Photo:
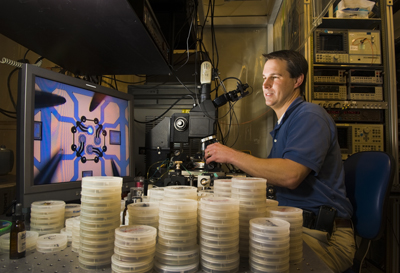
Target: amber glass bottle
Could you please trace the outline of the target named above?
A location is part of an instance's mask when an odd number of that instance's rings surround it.
[[[26,251],[26,233],[24,219],[22,212],[22,208],[21,204],[17,204],[15,210],[13,217],[10,234],[10,253],[9,258],[12,259],[17,259],[25,257]]]

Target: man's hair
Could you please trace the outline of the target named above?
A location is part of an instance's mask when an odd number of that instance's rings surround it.
[[[304,78],[303,82],[300,86],[300,94],[304,96],[305,90],[305,86],[308,69],[308,64],[304,56],[298,52],[293,50],[282,50],[264,54],[263,55],[267,61],[273,59],[277,59],[281,60],[286,61],[287,65],[287,70],[292,78],[297,78],[303,74]]]

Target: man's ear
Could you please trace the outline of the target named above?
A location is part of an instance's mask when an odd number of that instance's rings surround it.
[[[293,87],[297,88],[300,87],[304,80],[304,74],[302,74],[297,78],[295,80],[295,86]]]

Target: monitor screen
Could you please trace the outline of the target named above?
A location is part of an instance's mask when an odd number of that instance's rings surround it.
[[[337,51],[341,52],[346,50],[344,47],[343,34],[340,33],[336,34],[330,34],[320,33],[319,37],[320,41],[320,49],[323,51]]]
[[[338,138],[338,142],[341,149],[349,149],[349,141],[348,137],[349,133],[348,133],[351,128],[352,127],[345,127],[337,126]]]
[[[350,89],[350,93],[368,94],[373,94],[377,93],[377,88],[376,90],[375,86],[351,86]]]
[[[75,201],[80,199],[81,177],[90,176],[116,176],[124,178],[124,186],[128,192],[133,183],[134,172],[133,151],[133,97],[129,94],[94,84],[85,81],[31,65],[24,65],[20,73],[18,101],[17,152],[17,180],[18,202],[22,203],[25,208],[30,207],[31,202],[42,200],[54,200]]]

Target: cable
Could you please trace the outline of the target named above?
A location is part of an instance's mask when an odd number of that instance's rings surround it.
[[[25,53],[23,58],[22,61],[24,62],[20,62],[16,61],[3,57],[0,63],[9,65],[15,67],[10,73],[7,79],[7,87],[10,99],[13,106],[16,111],[17,108],[16,103],[12,94],[11,87],[11,78],[14,73],[21,68],[24,63],[29,63],[29,62],[26,58],[27,55],[30,50],[28,49]],[[39,57],[33,65],[39,67],[41,66],[42,62],[42,61],[44,57]],[[1,113],[11,118],[15,118],[13,116],[7,115],[11,113],[8,113],[3,110]]]
[[[116,75],[114,75],[115,88],[118,92],[117,80],[116,79]]]
[[[0,111],[2,111],[9,114],[18,114],[14,111],[9,111],[2,108],[0,108]]]
[[[112,84],[106,81],[103,81],[103,83],[107,84],[109,86],[114,89],[116,89]]]
[[[229,102],[229,103],[231,110],[230,110],[226,113],[229,114],[229,120],[228,129],[224,137],[226,144],[228,143],[230,134],[232,127],[232,122],[234,114],[236,117],[235,111],[234,113],[233,107],[235,103],[233,103]],[[220,131],[221,135],[222,135],[222,130],[221,133]],[[220,123],[220,121],[217,122]]]
[[[14,73],[19,69],[21,68],[17,67],[13,69],[10,73],[7,80],[7,84],[9,96],[12,104],[14,108],[14,110],[17,110],[16,104],[11,91],[11,78]]]
[[[153,167],[155,164],[160,163],[161,163],[159,167],[158,166],[156,170],[157,172],[158,168],[162,167],[163,164],[164,166],[164,162],[169,160],[167,157],[166,159],[162,161],[158,161],[149,166],[147,173],[147,179],[149,179],[149,174],[151,167]],[[150,178],[154,176],[155,173],[150,177]]]
[[[197,93],[192,91],[183,83],[181,81],[175,74],[174,75],[180,84],[185,87],[185,89],[189,91],[191,94],[196,96],[196,99],[198,105],[198,102]]]
[[[0,113],[10,118],[16,119],[16,116],[9,115],[12,114],[17,114],[14,112],[8,111],[4,109],[0,108]]]
[[[216,63],[215,67],[217,71],[218,70],[219,62],[219,55],[217,45],[215,29],[214,24],[214,14],[215,4],[215,0],[210,0],[211,6],[211,28],[212,46],[212,50],[213,62],[211,63],[215,64]],[[216,62],[215,60],[216,57]]]
[[[42,61],[44,58],[45,57],[40,57],[35,61],[34,65],[39,66],[40,67],[42,63]]]
[[[179,71],[183,66],[182,63],[186,64],[187,62],[187,57],[184,56],[187,56],[189,53],[189,57],[193,55],[196,55],[196,52],[192,52],[186,53],[189,51],[185,50],[184,52],[180,53],[178,53],[174,54],[180,56],[175,58],[177,58],[174,63],[174,66],[178,65],[182,65],[177,69],[175,69],[175,71]]]
[[[208,6],[207,12],[202,26],[201,27],[200,38],[198,42],[199,42],[199,47],[201,52],[204,52],[206,58],[203,60],[210,61],[212,65],[214,70],[217,71],[218,69],[218,65],[216,66],[215,67],[214,62],[209,55],[203,42],[204,33],[205,25],[209,17],[211,17],[211,22],[212,22],[211,28],[212,36],[213,37],[216,35],[212,33],[216,32],[213,26],[213,18],[214,10],[212,6],[212,0],[210,0]],[[212,48],[214,48],[214,44],[212,41]],[[210,15],[211,12],[211,16]]]
[[[133,84],[144,83],[147,81],[145,80],[144,80],[136,82],[132,82],[124,81],[117,79],[116,80],[114,79],[116,81],[122,83],[129,84]],[[112,79],[114,78],[106,76],[103,75],[102,77],[105,78],[113,80]]]
[[[223,82],[229,79],[234,79],[238,81],[241,86],[242,84],[241,80],[235,77],[228,77],[221,81],[219,76],[217,77],[220,81],[220,84],[216,83],[216,87],[212,90],[211,91],[211,92],[216,91],[218,90],[220,86],[222,86],[225,94],[226,93],[227,93],[225,85],[224,86]]]
[[[158,87],[161,86],[167,82],[165,80],[164,82],[154,85],[150,86],[140,85],[135,85],[135,88],[140,89],[153,89]]]
[[[1,61],[0,62],[0,63],[5,64],[19,68],[21,68],[23,63],[19,62],[3,57]]]
[[[240,132],[238,127],[237,133],[238,132],[235,140],[231,146],[229,147],[233,147],[235,145],[239,138]],[[234,115],[237,122],[238,122],[238,119],[236,114],[233,110],[233,115]]]
[[[189,54],[189,40],[194,18],[192,17],[195,15],[192,15],[191,17],[190,15],[191,21],[188,34],[186,40],[186,46],[187,58],[184,64],[181,65],[176,71],[177,71],[185,65],[186,65],[189,60],[190,55]],[[193,9],[193,13],[191,14],[194,14],[195,9]],[[180,32],[179,30],[178,34]]]
[[[186,41],[186,46],[187,46],[186,50],[187,54],[187,58],[184,64],[183,64],[176,70],[174,69],[172,65],[169,65],[173,74],[180,84],[193,95],[197,96],[196,97],[197,105],[198,103],[197,92],[194,92],[192,91],[184,84],[182,82],[174,72],[176,72],[180,69],[185,65],[186,65],[189,60],[189,40],[192,27],[195,14],[194,12],[195,10],[194,8],[191,17],[190,15],[191,21],[190,26]],[[180,29],[179,33],[181,31]]]
[[[22,62],[15,61],[7,58],[5,57],[4,56],[0,62],[1,64],[5,64],[19,68],[21,68],[24,63]],[[31,64],[39,67],[40,67],[42,63],[40,59],[39,61],[41,62],[36,61],[39,63]],[[24,56],[24,60],[26,60],[25,58]]]
[[[183,163],[180,165],[190,174],[188,175],[192,175],[190,171],[185,167]]]
[[[28,53],[30,50],[29,48],[24,55],[23,60],[26,60],[26,57]]]
[[[375,64],[374,63],[374,48],[373,50],[374,45],[370,39],[362,37],[361,37],[354,39],[352,43],[352,45],[354,45],[358,46],[363,45],[365,41],[368,41],[371,47],[371,65]],[[356,44],[354,43],[358,40],[360,40],[358,44]]]

